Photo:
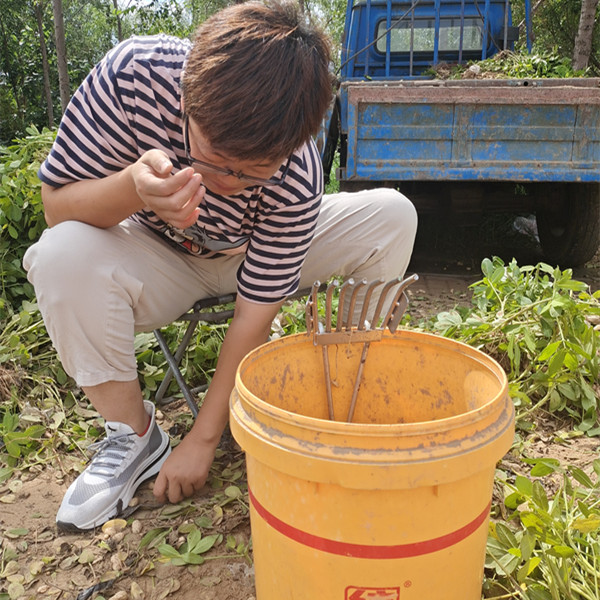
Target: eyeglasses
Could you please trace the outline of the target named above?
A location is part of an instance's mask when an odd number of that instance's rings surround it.
[[[268,179],[247,175],[240,171],[235,171],[231,169],[217,166],[195,158],[191,154],[189,140],[189,119],[186,115],[184,118],[184,146],[186,158],[191,166],[198,165],[200,171],[222,175],[235,177],[241,181],[248,182],[257,185],[268,186],[279,185],[283,183],[291,165],[291,155],[289,158],[281,171],[281,176],[277,177],[274,176]]]

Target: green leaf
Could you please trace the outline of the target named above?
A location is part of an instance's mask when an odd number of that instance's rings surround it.
[[[515,481],[515,485],[520,492],[527,497],[531,497],[533,492],[533,483],[527,478],[517,474]]]
[[[30,531],[26,528],[15,528],[6,531],[6,536],[13,539],[16,538],[26,535]]]
[[[178,557],[183,561],[188,564],[199,565],[204,563],[205,559],[200,555],[193,552],[187,552],[182,554]]]
[[[532,464],[534,465],[530,472],[531,477],[542,477],[557,471],[561,470],[561,464],[558,459],[550,458],[541,458],[531,459],[523,458],[522,461],[527,464]]]
[[[21,455],[21,447],[19,443],[13,440],[6,439],[9,436],[6,436],[5,439],[5,446],[8,453],[11,457],[15,458],[19,458]]]
[[[549,554],[560,558],[572,558],[575,554],[575,550],[571,547],[560,545],[556,545],[547,551]]]
[[[576,530],[584,534],[588,534],[600,530],[600,516],[597,515],[592,517],[581,519],[577,519],[572,523],[571,527]]]
[[[11,477],[14,471],[14,467],[0,467],[0,483],[2,483],[7,480]]]
[[[515,492],[510,494],[505,498],[504,502],[506,507],[514,510],[525,501],[525,497],[517,492]]]
[[[192,552],[196,551],[196,547],[202,540],[202,533],[199,529],[194,529],[188,534],[187,539],[188,549]]]
[[[514,534],[509,527],[504,524],[500,522],[496,524],[496,532],[498,539],[503,545],[507,550],[513,548],[515,549],[519,547],[519,544]]]
[[[484,258],[481,264],[481,270],[484,275],[485,276],[489,278],[493,272],[494,266],[492,262],[489,258]]]
[[[581,469],[577,467],[572,466],[568,468],[569,472],[574,479],[582,485],[587,488],[592,489],[594,488],[594,484],[588,475]]]
[[[562,343],[561,341],[556,341],[547,345],[538,356],[537,359],[538,362],[542,362],[546,361],[554,355]]]
[[[462,325],[462,319],[460,315],[457,311],[453,310],[454,311],[446,311],[442,312],[437,315],[437,321],[440,327],[446,327],[444,328],[452,327],[456,327]]]
[[[207,515],[202,515],[202,516],[196,519],[195,520],[194,522],[198,528],[204,529],[211,528],[213,524],[211,518]]]
[[[566,405],[566,401],[561,395],[557,389],[552,389],[550,393],[550,398],[548,407],[551,412],[556,412],[560,411],[564,409]]]
[[[541,557],[533,557],[524,564],[524,565],[520,567],[517,573],[517,581],[522,584],[529,575],[538,567],[541,562]]]
[[[577,429],[584,432],[590,430],[597,424],[598,420],[598,416],[595,408],[586,410],[581,421],[577,426]]]
[[[147,546],[149,547],[153,547],[157,544],[155,542],[161,541],[165,538],[169,531],[167,528],[154,528],[147,532],[141,539],[139,544],[139,548],[141,549]]]
[[[160,544],[157,549],[160,554],[167,558],[180,558],[180,553],[174,548],[168,544]]]
[[[212,548],[219,537],[219,534],[212,535],[206,536],[200,540],[192,547],[189,548],[189,551],[198,554],[202,554],[208,551]]]
[[[563,347],[557,351],[548,363],[547,374],[550,377],[554,376],[560,370],[564,363],[565,357],[567,352]]]
[[[533,482],[532,498],[536,506],[540,507],[543,511],[547,511],[549,507],[548,497],[545,489],[541,482],[537,480]]]
[[[228,498],[235,499],[239,498],[243,496],[243,494],[239,487],[234,485],[231,485],[226,488],[225,487],[224,493]]]

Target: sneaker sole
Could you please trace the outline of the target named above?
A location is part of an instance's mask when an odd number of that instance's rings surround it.
[[[166,443],[160,452],[160,455],[155,458],[147,465],[143,469],[137,477],[132,479],[129,485],[125,487],[117,499],[103,513],[99,515],[91,522],[79,525],[62,521],[57,521],[57,528],[62,531],[67,532],[81,532],[90,530],[100,526],[110,519],[118,516],[128,505],[140,485],[157,474],[171,451],[169,440],[166,437]]]

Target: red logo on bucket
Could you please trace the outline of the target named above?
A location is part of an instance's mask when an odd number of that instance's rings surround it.
[[[399,600],[400,594],[400,588],[384,588],[362,587],[356,587],[350,586],[346,589],[345,600]]]

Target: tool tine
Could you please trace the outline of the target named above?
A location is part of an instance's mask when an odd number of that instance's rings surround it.
[[[382,324],[384,330],[387,326],[391,332],[394,333],[408,305],[408,298],[405,293],[406,288],[413,283],[418,280],[418,275],[414,274],[401,282],[396,292],[394,299]]]
[[[333,295],[335,290],[339,284],[338,280],[334,280],[327,286],[326,293],[326,319],[325,332],[330,333],[332,329],[332,305]]]
[[[401,281],[399,277],[386,283],[382,290],[373,316],[372,323],[373,327],[377,329],[377,323],[380,317],[385,301],[390,290]]]
[[[349,287],[354,285],[354,279],[350,278],[342,284],[339,295],[338,314],[338,318],[336,327],[336,331],[342,331],[343,323],[343,310],[345,296],[348,288]],[[341,313],[342,317],[340,318]]]
[[[353,392],[349,409],[347,416],[347,422],[352,422],[354,415],[358,393],[360,388],[364,366],[367,357],[367,353],[369,349],[370,343],[368,342],[363,344],[363,349],[354,385]]]
[[[312,300],[309,296],[305,305],[305,312],[306,330],[308,335],[312,334],[313,329],[312,316]]]
[[[360,289],[369,283],[364,279],[356,283],[353,287],[352,294],[350,299],[345,326],[345,330],[350,330],[353,324],[353,320],[354,308],[356,304],[357,295]]]
[[[384,322],[383,329],[386,325],[392,334],[395,332],[401,319],[405,312],[408,305],[408,299],[405,293],[402,292],[399,300],[395,303],[393,312],[387,322]]]
[[[320,281],[316,280],[313,284],[311,292],[311,315],[313,326],[314,335],[319,332],[319,328],[318,301],[318,294],[320,286]],[[316,342],[316,336],[315,338],[315,344]]]
[[[322,351],[324,370],[326,389],[327,404],[328,410],[328,415],[330,420],[335,420],[334,405],[333,406],[332,388],[330,368],[328,350],[328,345],[324,344],[322,347]]]
[[[370,302],[371,297],[376,287],[383,284],[386,281],[382,278],[381,278],[370,283],[367,289],[363,303],[363,307],[359,318],[358,327],[357,325],[358,330],[362,330],[365,328],[366,318]]]

